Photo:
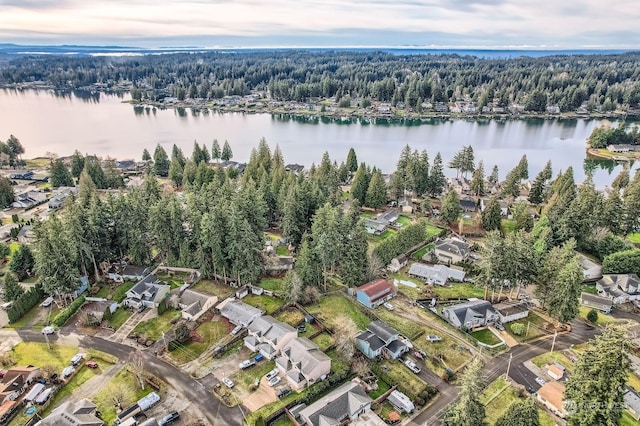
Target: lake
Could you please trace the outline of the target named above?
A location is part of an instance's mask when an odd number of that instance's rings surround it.
[[[385,172],[393,171],[402,147],[407,144],[416,149],[428,151],[431,159],[440,151],[446,164],[463,145],[473,145],[476,161],[484,160],[486,174],[490,173],[494,164],[498,165],[501,179],[515,166],[523,154],[527,155],[531,180],[551,159],[554,173],[573,165],[576,182],[585,178],[585,167],[594,169],[594,181],[599,188],[608,185],[622,167],[609,162],[586,162],[585,140],[600,121],[585,119],[550,120],[434,120],[418,125],[394,124],[340,124],[323,120],[306,120],[268,114],[214,113],[204,114],[186,110],[152,110],[121,103],[130,96],[104,95],[84,96],[68,93],[63,96],[47,91],[0,90],[0,139],[4,140],[13,134],[20,139],[29,158],[54,153],[60,156],[71,155],[76,148],[84,153],[127,159],[140,159],[144,147],[152,153],[158,142],[169,152],[173,143],[181,147],[186,155],[191,155],[194,139],[211,147],[212,139],[229,140],[236,161],[247,161],[251,150],[263,136],[273,148],[276,143],[280,145],[287,163],[311,164],[319,162],[324,151],[339,162],[345,159],[350,146],[355,149],[359,160],[379,167]],[[447,175],[456,174],[447,168]]]

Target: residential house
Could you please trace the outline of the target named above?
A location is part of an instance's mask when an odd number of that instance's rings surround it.
[[[470,245],[462,240],[457,238],[447,238],[445,239],[438,239],[435,243],[434,254],[439,261],[443,263],[452,264],[459,263],[467,260],[470,252]]]
[[[442,316],[449,322],[457,328],[463,327],[469,329],[485,326],[489,323],[495,322],[499,318],[498,314],[493,308],[490,302],[476,299],[459,304],[445,307],[442,311]]]
[[[13,367],[7,371],[0,381],[0,404],[4,404],[9,401],[14,401],[36,380],[41,377],[41,373],[40,368],[31,366],[20,366],[18,367]]]
[[[129,265],[125,263],[123,264],[113,264],[108,268],[107,273],[109,279],[117,282],[132,281],[140,281],[150,273],[149,268],[141,266]]]
[[[470,190],[470,182],[467,178],[461,177],[457,177],[453,178],[450,178],[448,184],[450,188],[460,195],[468,193]]]
[[[371,359],[383,356],[395,359],[399,359],[401,355],[410,349],[404,342],[399,339],[399,332],[381,321],[374,321],[369,324],[366,330],[359,334],[356,338],[356,345],[358,349]]]
[[[86,397],[77,402],[69,401],[62,404],[53,410],[50,415],[38,422],[35,426],[102,426],[105,424],[97,415],[97,406]]]
[[[584,255],[579,253],[578,254],[583,272],[583,282],[587,282],[600,280],[603,276],[602,267]]]
[[[469,196],[465,196],[459,200],[460,208],[463,213],[476,212],[478,208],[478,206],[477,202],[474,198]]]
[[[35,235],[30,225],[24,225],[20,230],[17,235],[17,239],[19,243],[25,244],[29,244],[34,241],[33,240],[35,236]]]
[[[293,339],[297,337],[297,331],[288,324],[279,321],[269,315],[261,316],[252,321],[247,328],[249,333],[244,339],[244,345],[253,352],[260,352],[266,359],[271,359],[280,354],[283,348]]]
[[[582,305],[607,313],[610,312],[613,307],[613,300],[609,297],[605,297],[592,294],[584,292],[581,293],[580,301]]]
[[[412,199],[410,197],[404,196],[398,200],[398,206],[404,214],[405,213],[409,213],[409,214],[413,213],[414,208]]]
[[[369,234],[376,236],[380,235],[386,231],[387,226],[385,223],[381,222],[376,219],[364,219],[365,230]]]
[[[640,420],[640,396],[636,392],[629,388],[627,390],[623,397],[626,409],[629,413],[636,421]]]
[[[61,208],[63,205],[65,200],[72,195],[76,195],[78,192],[78,187],[58,187],[54,192],[52,198],[49,199],[48,206],[49,210],[55,210]]]
[[[194,290],[186,289],[181,293],[178,305],[182,312],[181,314],[184,319],[188,321],[195,321],[207,311],[217,304],[218,299],[216,296],[200,293]]]
[[[558,105],[549,105],[551,106],[547,106],[546,109],[549,114],[560,114],[560,109]]]
[[[284,373],[287,380],[294,390],[300,390],[306,387],[324,379],[331,372],[331,358],[321,351],[316,344],[304,337],[296,337],[289,342],[282,350],[280,355],[276,359],[276,365],[279,370]]]
[[[170,291],[170,286],[166,283],[162,281],[159,281],[155,275],[148,275],[131,288],[126,294],[127,298],[123,301],[124,305],[137,309],[142,306],[148,308],[157,308],[160,302],[168,296]]]
[[[413,263],[409,269],[408,274],[411,276],[419,278],[428,283],[443,286],[450,280],[460,282],[464,281],[465,271],[441,265],[436,265],[430,266],[419,263]]]
[[[607,146],[607,150],[611,152],[618,153],[626,153],[636,151],[640,149],[640,146],[625,144],[611,144]]]
[[[401,255],[392,259],[390,263],[387,267],[387,269],[391,272],[397,272],[402,268],[407,265],[408,261],[408,257],[405,255]]]
[[[547,372],[550,377],[555,380],[560,380],[563,378],[565,371],[565,367],[558,363],[554,363],[547,366]]]
[[[398,212],[394,209],[391,209],[377,215],[377,220],[382,223],[386,223],[387,226],[397,226],[396,221],[398,220],[399,216]]]
[[[20,193],[15,195],[14,201],[11,206],[15,208],[20,208],[29,209],[44,203],[47,199],[47,194],[40,191],[35,191],[33,190]]]
[[[536,393],[536,399],[554,414],[562,418],[566,417],[567,413],[563,404],[563,395],[566,387],[560,382],[552,381],[544,384]]]
[[[257,318],[261,316],[263,312],[259,309],[249,305],[239,300],[232,298],[223,301],[216,307],[220,312],[223,317],[228,319],[233,324],[237,326],[246,327]]]
[[[360,385],[352,381],[344,384],[312,404],[299,411],[298,416],[298,423],[302,426],[317,426],[346,425],[356,421],[360,418],[367,418],[367,425],[376,426],[385,424],[376,414],[371,411],[371,404],[373,401],[366,393]]]
[[[296,164],[289,164],[285,166],[285,171],[288,172],[292,172],[297,176],[301,174],[304,170],[304,165]]]
[[[497,312],[499,319],[502,324],[515,321],[528,317],[529,310],[526,304],[522,301],[517,300],[515,301],[507,301],[493,305],[493,309]]]
[[[294,264],[296,260],[291,256],[268,256],[264,263],[264,267],[266,271],[285,271],[293,269]]]
[[[378,279],[361,286],[356,289],[356,299],[364,305],[370,308],[374,308],[382,304],[396,296],[397,292],[397,288],[386,280],[384,279]]]
[[[507,218],[510,216],[510,206],[508,202],[504,200],[500,199],[499,198],[498,203],[500,207],[501,215],[502,217]],[[480,211],[483,213],[487,206],[489,201],[489,197],[484,197],[480,199]],[[501,190],[497,187],[496,192],[498,192]]]
[[[611,298],[614,304],[621,304],[638,300],[640,300],[640,280],[636,274],[606,274],[601,279],[596,282],[596,287],[599,295],[605,297]]]

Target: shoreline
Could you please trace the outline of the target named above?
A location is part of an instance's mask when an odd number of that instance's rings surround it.
[[[611,161],[624,163],[625,162],[631,162],[636,160],[640,160],[640,152],[630,153],[616,153],[609,151],[605,149],[599,149],[595,148],[587,147],[587,155],[595,158],[595,159]]]

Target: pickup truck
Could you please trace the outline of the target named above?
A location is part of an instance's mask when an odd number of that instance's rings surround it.
[[[239,363],[239,368],[241,369],[245,369],[251,367],[256,364],[255,360],[253,359],[248,359],[250,360],[245,360]]]

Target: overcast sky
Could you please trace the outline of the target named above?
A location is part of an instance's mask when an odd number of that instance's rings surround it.
[[[0,42],[51,44],[67,43],[82,44],[113,44],[151,47],[170,46],[222,46],[227,47],[250,46],[394,46],[413,45],[447,47],[546,48],[640,48],[640,7],[637,0],[451,0],[144,0],[0,0]]]

